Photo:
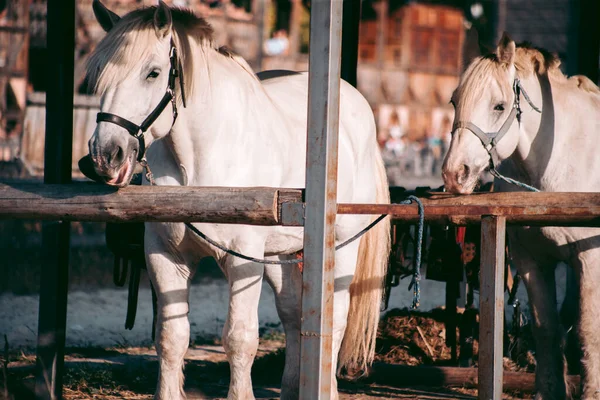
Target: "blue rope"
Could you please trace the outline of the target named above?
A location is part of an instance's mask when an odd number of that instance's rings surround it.
[[[400,204],[407,204],[416,203],[418,207],[419,217],[419,221],[417,227],[416,250],[413,266],[413,276],[408,288],[409,290],[413,289],[413,301],[411,309],[417,309],[420,304],[420,290],[422,255],[422,250],[424,226],[424,207],[420,199],[417,196],[409,195],[405,201],[400,202]]]
[[[526,184],[522,182],[517,181],[513,179],[502,175],[494,168],[490,168],[490,172],[493,176],[506,182],[533,192],[540,192],[540,190],[532,186]]]

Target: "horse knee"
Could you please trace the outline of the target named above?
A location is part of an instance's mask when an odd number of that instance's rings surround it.
[[[169,364],[174,363],[180,363],[189,345],[190,331],[189,321],[186,316],[162,322],[159,321],[157,325],[156,339],[157,349],[160,353],[163,360]]]
[[[227,354],[246,354],[252,358],[255,356],[258,346],[258,325],[243,321],[227,322],[222,333],[223,345]]]

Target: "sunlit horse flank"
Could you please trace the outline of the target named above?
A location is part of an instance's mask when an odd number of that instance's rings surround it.
[[[159,103],[167,87],[171,39],[177,48],[185,80],[187,107],[183,107],[179,85],[174,85],[179,115],[173,126],[173,114],[169,105],[145,134],[148,161],[159,185],[219,186],[240,187],[261,186],[302,188],[305,183],[305,160],[308,74],[271,73],[259,80],[244,60],[216,47],[208,24],[188,11],[167,7],[164,3],[132,12],[121,19],[95,0],[94,9],[97,19],[108,33],[91,56],[88,67],[88,80],[101,96],[101,112],[120,116],[139,125]],[[281,396],[285,400],[298,398],[301,297],[302,277],[298,267],[252,263],[225,254],[208,245],[179,223],[147,223],[145,245],[149,274],[158,294],[158,321],[156,331],[156,346],[160,365],[156,399],[183,399],[183,359],[189,344],[188,297],[190,281],[199,260],[205,256],[215,256],[229,281],[230,304],[223,332],[223,343],[232,370],[228,399],[253,399],[250,371],[258,346],[258,321],[257,310],[263,275],[274,290],[277,308],[286,334],[286,357]],[[361,239],[336,252],[333,343],[337,366],[364,367],[372,361],[383,282],[389,250],[389,221],[384,220]],[[376,141],[374,116],[367,101],[350,85],[341,83],[338,200],[345,203],[389,203],[388,183]],[[302,248],[302,229],[218,224],[195,224],[200,230],[226,247],[256,258],[286,259]],[[137,140],[118,124],[100,121],[89,143],[96,172],[110,185],[126,186],[129,182],[140,147]],[[336,221],[336,239],[338,243],[360,231],[372,220],[372,216],[339,216]],[[332,376],[333,393],[337,398],[336,379]]]
[[[578,192],[594,192],[600,190],[600,159],[598,152],[600,129],[600,89],[584,76],[564,77],[559,68],[559,60],[545,52],[526,45],[517,46],[505,35],[499,43],[496,53],[475,59],[464,73],[453,96],[455,107],[455,122],[471,122],[485,132],[496,132],[507,118],[514,102],[513,83],[517,77],[534,106],[542,110],[538,114],[521,95],[520,105],[522,112],[520,125],[516,119],[506,134],[497,144],[496,149],[499,160],[503,160],[500,170],[508,176],[545,191]],[[587,228],[523,227],[508,229],[513,259],[527,286],[534,324],[533,330],[536,348],[536,399],[564,399],[568,393],[565,381],[565,364],[562,352],[564,337],[557,312],[554,268],[558,260],[571,264],[580,279],[580,315],[579,332],[583,348],[583,399],[600,399],[600,230]],[[461,127],[454,130],[450,149],[444,162],[443,173],[446,187],[454,193],[471,193],[481,172],[489,165],[489,155],[475,134]],[[496,190],[519,190],[496,179]]]

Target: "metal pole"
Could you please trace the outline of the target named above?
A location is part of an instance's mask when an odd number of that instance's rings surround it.
[[[479,383],[478,398],[482,400],[494,400],[502,398],[503,378],[503,362],[504,294],[505,244],[505,233],[506,219],[502,216],[483,216],[481,230],[480,307],[480,327],[479,362],[478,379]]]
[[[74,74],[75,23],[75,0],[48,0],[47,25],[47,42],[49,58],[47,66],[49,76],[46,99],[46,123],[44,183],[71,183]],[[69,252],[69,222],[50,222],[43,225],[43,246],[45,254],[40,289],[36,384],[35,390],[37,399],[62,399],[62,380],[64,365]]]
[[[342,40],[342,48],[341,55],[342,59],[341,66],[341,78],[355,87],[357,86],[357,69],[358,55],[359,33],[361,10],[361,0],[343,0]]]
[[[301,340],[300,400],[330,399],[332,377],[335,368],[332,364],[332,337],[335,254],[334,250],[335,240],[334,228],[336,216],[338,141],[342,0],[318,0],[311,3],[309,75],[308,118],[305,227],[304,232],[304,262],[302,307]]]

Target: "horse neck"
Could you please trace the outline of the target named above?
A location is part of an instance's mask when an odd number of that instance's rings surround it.
[[[534,104],[543,111],[541,115],[532,109],[525,99],[521,98],[522,118],[521,134],[517,149],[511,158],[513,164],[520,178],[532,185],[546,191],[554,191],[575,189],[573,180],[564,179],[565,173],[564,169],[568,164],[570,168],[579,166],[578,158],[590,152],[585,149],[595,148],[595,140],[591,132],[578,125],[582,119],[588,118],[579,107],[587,104],[573,101],[575,97],[585,96],[577,87],[558,80],[550,74],[532,74],[520,81]]]
[[[231,57],[223,55],[212,49],[203,48],[195,53],[195,75],[194,93],[188,100],[187,108],[183,109],[180,116],[181,121],[174,127],[169,142],[177,162],[184,166],[190,182],[211,164],[213,172],[220,163],[242,163],[248,168],[247,159],[252,156],[252,149],[259,149],[262,143],[272,139],[273,132],[264,123],[270,113],[274,113],[274,106],[264,90],[260,82],[251,71],[247,70],[243,64]]]

